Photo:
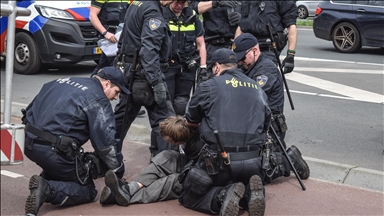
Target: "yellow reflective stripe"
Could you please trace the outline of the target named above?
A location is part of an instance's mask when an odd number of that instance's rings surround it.
[[[96,0],[96,2],[103,3],[130,3],[130,0]]]
[[[180,26],[180,31],[195,31],[195,25],[193,24],[189,24],[191,25],[186,26],[182,24]],[[168,25],[169,25],[170,31],[179,31],[179,29],[178,25],[173,23],[173,21],[170,21]]]

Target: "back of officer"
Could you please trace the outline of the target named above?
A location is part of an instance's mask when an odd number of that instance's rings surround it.
[[[199,129],[201,133],[201,138],[206,144],[200,153],[199,162],[188,173],[183,184],[183,192],[180,196],[179,201],[185,207],[211,214],[230,215],[237,215],[239,210],[239,200],[244,198],[241,205],[250,211],[250,215],[257,215],[264,212],[265,204],[263,193],[261,163],[259,152],[266,139],[266,133],[270,124],[271,113],[266,101],[266,96],[263,90],[259,88],[256,82],[245,75],[237,66],[237,60],[234,52],[223,47],[213,53],[212,64],[212,72],[215,77],[202,83],[197,87],[196,92],[192,97],[185,116],[188,125],[199,124]],[[219,138],[225,150],[229,155],[230,162],[225,164],[220,156],[218,141],[214,134],[214,130],[218,131]],[[247,191],[243,185],[247,185]]]
[[[175,112],[170,102],[166,85],[164,81],[164,73],[168,68],[168,61],[170,54],[170,34],[166,23],[162,14],[162,6],[167,6],[173,1],[169,0],[159,0],[157,1],[133,1],[128,9],[124,20],[124,24],[121,41],[121,45],[118,52],[117,60],[119,64],[124,66],[125,80],[132,91],[131,97],[120,97],[120,100],[115,109],[115,113],[117,137],[123,139],[132,123],[140,110],[141,106],[145,106],[147,110],[150,123],[152,129],[151,134],[151,143],[150,150],[152,157],[159,151],[167,149],[171,149],[171,145],[163,140],[158,131],[159,122]],[[144,86],[144,92],[135,89],[134,85],[136,81],[141,87]]]
[[[288,42],[288,47],[287,56],[282,65],[284,68],[284,73],[292,72],[294,65],[294,58],[297,39],[296,18],[297,20],[297,8],[295,2],[290,0],[284,1],[270,0],[272,1],[260,0],[255,1],[242,1],[241,12],[242,18],[239,24],[239,27],[236,33],[236,37],[243,33],[250,33],[258,39],[261,51],[271,58],[276,65],[278,65],[278,58],[276,58],[271,42],[270,35],[266,24],[269,24],[277,49],[278,57]],[[284,33],[285,29],[287,29],[287,33]]]
[[[117,43],[118,39],[115,35],[118,24],[123,22],[125,14],[131,0],[91,0],[91,6],[90,13],[89,17],[92,24],[95,28],[98,37],[107,39],[110,43]],[[107,66],[112,66],[116,55],[108,56],[102,51],[98,65],[92,73],[91,78],[100,69]]]
[[[29,182],[30,195],[27,199],[25,209],[27,214],[37,214],[43,203],[48,202],[54,205],[66,206],[87,203],[93,201],[97,194],[89,169],[82,169],[87,167],[81,146],[90,140],[97,156],[106,167],[116,172],[120,178],[124,172],[123,156],[116,148],[120,140],[115,139],[115,124],[112,107],[110,101],[117,99],[119,92],[129,93],[123,81],[123,75],[119,70],[113,67],[105,67],[98,72],[94,78],[86,78],[70,77],[58,79],[45,84],[26,110],[23,121],[26,126],[25,149],[25,155],[44,170],[40,176],[36,175],[32,176]]]
[[[172,36],[172,52],[171,59],[169,62],[169,70],[164,74],[172,103],[177,115],[184,115],[186,106],[189,100],[191,91],[196,74],[196,70],[199,65],[206,68],[206,49],[204,39],[204,29],[197,13],[189,7],[185,7],[186,0],[176,0],[168,7],[163,9],[163,14],[165,19],[168,23]]]

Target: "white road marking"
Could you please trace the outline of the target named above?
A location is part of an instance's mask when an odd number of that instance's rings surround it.
[[[336,73],[348,73],[367,74],[375,74],[384,75],[384,70],[378,70],[360,69],[349,69],[331,68],[324,68],[306,67],[295,67],[293,72],[299,72],[297,71],[304,72],[317,72]]]
[[[286,79],[303,84],[329,91],[342,95],[344,95],[352,99],[360,101],[375,103],[384,103],[384,95],[378,94],[363,90],[348,86],[333,82],[305,75],[298,73],[290,73],[286,78]]]
[[[13,178],[23,177],[24,176],[13,172],[12,172],[5,170],[1,170],[1,175],[3,175]]]

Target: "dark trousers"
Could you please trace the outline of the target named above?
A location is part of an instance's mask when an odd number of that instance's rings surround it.
[[[97,192],[93,180],[89,179],[85,185],[80,184],[76,174],[76,166],[75,157],[71,158],[68,158],[58,152],[50,146],[33,143],[33,139],[26,135],[26,140],[25,155],[43,169],[42,176],[47,181],[53,194],[45,201],[54,205],[63,205],[65,206],[82,204],[92,202],[96,196]]]
[[[98,70],[102,69],[103,68],[108,66],[112,66],[115,58],[117,56],[113,56],[109,57],[104,54],[104,52],[102,52],[102,53],[99,60],[98,64],[94,70],[91,74],[91,77],[96,74],[97,74]]]
[[[155,102],[150,106],[145,107],[147,111],[150,125],[152,129],[151,132],[151,144],[149,148],[151,153],[156,153],[165,150],[170,150],[175,148],[161,137],[158,131],[159,123],[168,117],[175,114],[169,97],[169,93],[167,92],[168,96],[166,101],[159,105]],[[124,139],[132,123],[135,119],[141,108],[141,106],[134,103],[131,95],[119,94],[119,103],[116,105],[114,115],[115,113],[116,131],[116,138],[120,139]],[[130,69],[131,64],[127,64],[126,69],[125,78],[127,83],[129,83]],[[126,123],[123,122],[125,113],[127,113],[127,119]]]
[[[190,98],[191,91],[194,81],[196,75],[196,71],[191,71],[184,69],[178,64],[169,64],[169,70],[164,74],[170,96],[171,101],[175,111],[177,115],[183,116],[185,114],[185,110],[188,102]]]
[[[263,53],[274,62],[275,65],[278,66],[278,57],[277,59],[274,51],[273,48],[260,48],[260,51]],[[278,51],[278,56],[280,56],[281,51],[278,50],[277,53]]]
[[[204,194],[198,194],[192,191],[185,187],[182,193],[179,198],[179,202],[185,207],[198,211],[203,212],[210,214],[218,214],[220,210],[213,202],[217,201],[216,195],[218,191],[224,187],[232,182],[232,178],[227,170],[221,170],[217,175],[211,176],[213,183],[212,187]],[[249,192],[249,180],[251,176],[255,175],[259,175],[263,180],[264,176],[264,173],[261,168],[261,160],[260,156],[255,158],[238,161],[231,161],[230,166],[232,170],[235,182],[241,182],[247,186]],[[247,203],[243,200],[245,200],[247,195],[247,190],[245,196],[241,201],[243,203]],[[203,167],[205,166],[198,162],[197,167]]]
[[[231,49],[231,44],[224,44],[226,43],[216,44],[214,45],[208,42],[206,42],[207,62],[206,60],[207,64],[211,64],[213,62],[210,62],[211,60],[212,53],[217,50],[221,48],[227,48]]]

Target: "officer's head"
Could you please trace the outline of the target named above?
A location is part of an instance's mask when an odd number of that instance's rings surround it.
[[[233,68],[237,68],[237,59],[235,53],[231,50],[227,48],[220,48],[212,53],[211,62],[210,66],[208,67],[212,69],[212,72],[215,77],[216,76],[220,75],[222,71]]]
[[[101,69],[100,69],[95,76],[95,77],[99,79],[103,87],[104,92],[109,100],[117,99],[118,93],[123,92],[121,93],[127,94],[131,93],[130,92],[126,87],[123,74],[122,74],[121,70],[118,69],[114,67],[105,67]]]
[[[161,5],[164,7],[166,7],[170,5],[171,3],[175,1],[176,0],[159,0]]]
[[[257,61],[258,57],[260,54],[260,48],[259,50],[258,40],[252,34],[248,33],[244,33],[237,37],[234,41],[232,48],[236,55],[238,62],[246,68],[248,68]]]
[[[176,0],[172,2],[170,6],[170,9],[175,13],[181,13],[186,4],[187,1],[185,0]]]

